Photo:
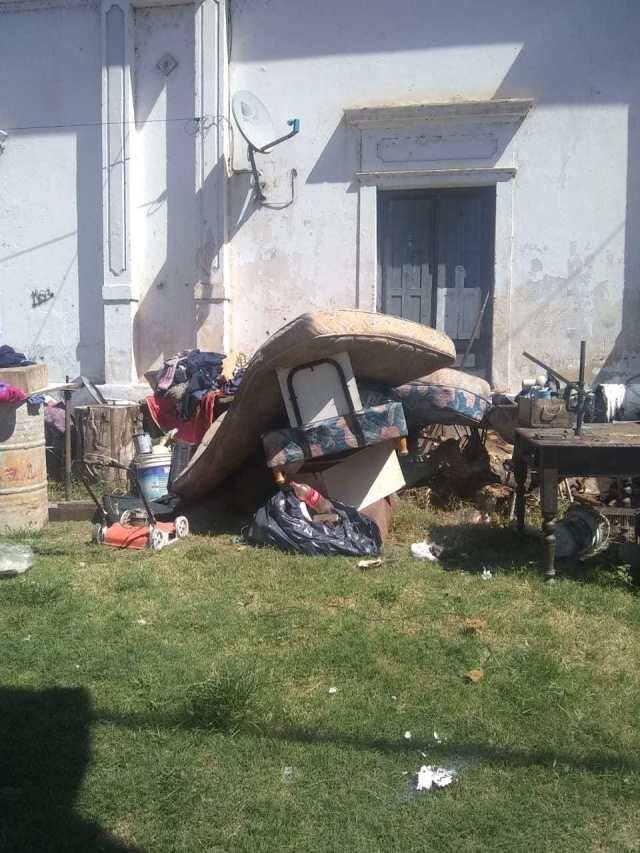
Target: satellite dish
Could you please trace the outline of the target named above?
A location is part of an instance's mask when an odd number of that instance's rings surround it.
[[[236,93],[232,99],[232,110],[234,118],[242,135],[248,144],[248,155],[252,169],[257,198],[262,201],[266,199],[259,186],[259,176],[255,161],[255,152],[267,153],[278,144],[298,134],[301,125],[297,118],[288,120],[287,124],[292,128],[288,133],[277,137],[272,119],[267,108],[258,97],[249,91],[244,90]]]
[[[271,117],[265,105],[254,95],[248,91],[240,91],[233,96],[232,103],[232,109],[235,120],[242,135],[248,144],[257,150],[262,151],[277,137]]]

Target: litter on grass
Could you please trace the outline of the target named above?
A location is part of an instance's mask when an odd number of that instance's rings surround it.
[[[367,570],[372,568],[376,568],[383,565],[383,560],[379,558],[378,559],[362,560],[357,563],[357,567],[362,570]]]
[[[294,777],[295,771],[294,767],[290,766],[285,766],[283,769],[281,779],[282,783],[286,784],[290,782]]]
[[[404,738],[407,740],[409,740],[413,737],[412,736],[411,732],[407,730],[404,734]]]
[[[416,782],[416,790],[419,791],[445,788],[452,783],[456,776],[456,772],[452,769],[440,767],[434,767],[430,765],[422,765],[417,773]]]
[[[486,581],[488,580],[492,580],[495,578],[494,577],[491,571],[485,568],[482,573],[481,578]]]
[[[467,634],[481,634],[487,627],[487,621],[480,618],[466,618],[463,623],[463,632]]]
[[[472,669],[465,673],[464,678],[467,682],[472,683],[477,683],[481,681],[484,677],[484,670],[477,668],[479,669]]]
[[[410,550],[413,557],[420,559],[431,561],[437,561],[442,554],[444,549],[443,546],[423,540],[422,542],[414,543],[411,546]]]
[[[330,695],[335,695],[337,692],[337,687],[333,686],[331,687],[330,687],[328,691]]]
[[[14,577],[23,574],[30,569],[33,564],[33,554],[32,550],[28,545],[3,543],[0,547],[0,577]]]

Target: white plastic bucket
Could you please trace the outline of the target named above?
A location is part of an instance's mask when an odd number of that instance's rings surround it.
[[[166,495],[171,464],[171,452],[163,447],[155,449],[153,453],[136,456],[135,463],[137,477],[141,489],[148,500],[154,500]]]

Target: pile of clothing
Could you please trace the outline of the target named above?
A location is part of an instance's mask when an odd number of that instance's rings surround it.
[[[194,349],[181,352],[165,362],[162,369],[144,374],[154,390],[153,395],[146,399],[150,415],[162,431],[176,430],[175,437],[179,440],[195,444],[199,443],[210,425],[220,413],[216,403],[220,398],[232,396],[238,391],[245,368],[236,368],[236,359],[220,353],[202,351]]]
[[[2,345],[0,348],[0,368],[5,368],[31,365],[36,363],[27,359],[24,353],[17,352],[14,348],[8,345]]]

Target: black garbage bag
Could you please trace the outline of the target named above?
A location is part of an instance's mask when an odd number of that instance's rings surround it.
[[[247,535],[247,541],[253,545],[269,545],[285,551],[314,555],[374,556],[381,554],[382,544],[379,528],[373,520],[359,513],[355,508],[332,501],[339,518],[337,524],[329,525],[310,521],[304,516],[299,499],[290,493],[279,492],[255,513]]]

